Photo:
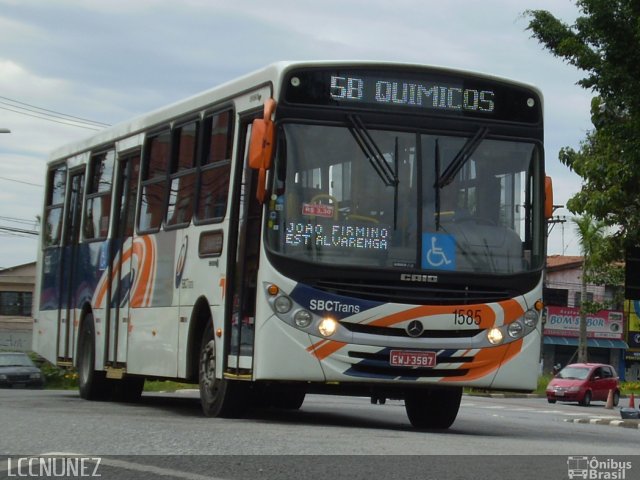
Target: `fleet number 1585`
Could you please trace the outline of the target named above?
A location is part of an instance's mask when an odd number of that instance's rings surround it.
[[[454,319],[454,325],[474,325],[479,326],[481,323],[481,310],[479,309],[471,310],[473,309],[458,309],[453,311]]]

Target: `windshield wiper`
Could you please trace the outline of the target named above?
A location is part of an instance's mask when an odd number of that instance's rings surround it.
[[[394,230],[397,226],[398,192],[398,158],[399,154],[398,139],[396,136],[394,152],[394,164],[395,170],[391,168],[385,159],[384,155],[364,124],[358,115],[346,115],[350,123],[349,130],[358,145],[371,164],[374,170],[383,182],[385,186],[394,188]]]
[[[360,148],[365,155],[380,178],[383,182],[385,186],[392,186],[397,188],[398,180],[397,173],[393,171],[386,161],[383,154],[358,115],[347,115],[350,125],[349,130]]]
[[[477,131],[473,137],[469,138],[463,146],[458,152],[452,161],[438,179],[435,185],[437,189],[441,189],[451,183],[457,174],[475,151],[479,145],[489,132],[489,128],[483,127]]]

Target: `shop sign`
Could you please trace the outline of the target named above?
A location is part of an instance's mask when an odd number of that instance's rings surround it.
[[[549,306],[547,309],[547,318],[544,327],[544,335],[548,335],[568,337],[578,337],[580,325],[580,309],[572,307],[565,307]],[[602,310],[594,314],[587,314],[587,337],[592,338],[611,339],[622,340],[623,336],[623,313],[619,311]]]

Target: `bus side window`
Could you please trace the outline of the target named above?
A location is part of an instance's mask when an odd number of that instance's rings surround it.
[[[115,152],[112,150],[91,156],[90,165],[90,176],[84,212],[85,212],[83,231],[85,240],[103,239],[107,238],[110,215],[112,188],[112,183],[115,160]]]
[[[45,209],[45,213],[43,237],[43,248],[59,245],[60,243],[62,216],[66,187],[66,178],[67,170],[66,165],[61,165],[49,171],[47,183],[47,200]]]
[[[139,231],[150,232],[158,230],[165,216],[165,198],[168,184],[167,178],[170,156],[171,136],[168,130],[147,139],[146,143],[143,170],[143,177],[138,225]]]
[[[202,156],[200,163],[196,216],[199,221],[222,220],[226,210],[231,168],[232,141],[233,137],[232,120],[232,111],[220,112],[205,118],[203,129],[204,138]]]
[[[193,210],[196,174],[196,156],[199,133],[199,122],[192,122],[178,128],[174,132],[174,142],[178,145],[173,150],[175,156],[172,160],[169,199],[167,213],[166,224],[170,226],[174,225],[187,224],[191,221]]]

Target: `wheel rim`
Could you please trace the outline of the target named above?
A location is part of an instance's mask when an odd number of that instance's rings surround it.
[[[217,388],[215,373],[216,368],[215,353],[215,343],[213,339],[208,342],[203,350],[200,366],[202,384],[205,390],[214,394]]]
[[[89,380],[90,370],[91,352],[89,346],[88,336],[85,334],[82,345],[82,352],[80,364],[79,369],[79,375],[81,383],[86,385]]]

